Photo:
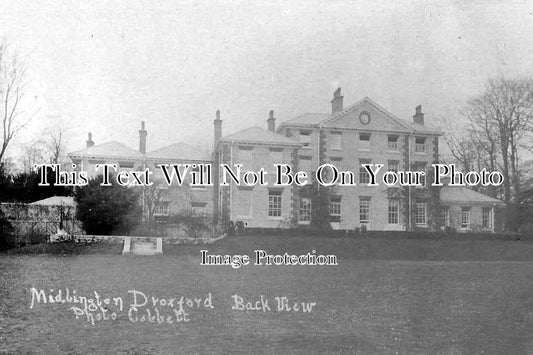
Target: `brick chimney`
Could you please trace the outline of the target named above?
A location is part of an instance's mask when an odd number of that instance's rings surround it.
[[[88,138],[86,142],[86,147],[89,148],[93,146],[94,146],[94,141],[92,139],[92,133],[89,132],[88,134]]]
[[[272,109],[269,113],[269,117],[267,121],[268,126],[268,130],[274,132],[275,130],[275,123],[274,112]]]
[[[339,112],[343,110],[343,97],[341,94],[341,89],[340,87],[334,92],[334,96],[332,102],[331,100],[332,108],[332,114]]]
[[[220,110],[216,110],[216,118],[213,122],[214,126],[214,150],[216,150],[218,145],[218,143],[222,135],[222,121],[220,118]]]
[[[145,128],[145,121],[141,121],[141,130],[139,130],[139,149],[140,153],[145,154],[146,154],[146,142],[147,132]]]
[[[216,110],[216,117],[213,122],[214,128],[214,135],[213,158],[214,163],[213,168],[213,184],[214,190],[212,195],[213,203],[213,221],[217,224],[219,216],[220,198],[219,193],[220,189],[219,184],[219,170],[220,164],[223,160],[221,156],[218,145],[220,139],[222,135],[222,121],[220,118],[220,110]]]
[[[413,117],[413,121],[415,124],[424,125],[424,113],[422,113],[422,107],[421,105],[417,105],[415,109],[416,111],[414,116]]]

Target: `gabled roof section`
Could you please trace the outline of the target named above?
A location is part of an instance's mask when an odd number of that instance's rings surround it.
[[[285,121],[281,123],[280,127],[284,125],[303,125],[301,126],[310,125],[315,125],[327,119],[331,116],[331,114],[321,113],[306,113],[302,115],[301,115],[289,120]]]
[[[67,155],[71,157],[86,158],[106,158],[132,160],[140,159],[144,156],[136,150],[130,148],[119,142],[115,141],[111,141],[109,142],[97,145],[81,150],[73,152]]]
[[[356,114],[356,112],[370,106],[374,110],[379,112],[381,116],[386,118],[389,124],[379,124],[379,130],[385,130],[409,133],[420,133],[438,135],[444,134],[440,130],[430,125],[420,125],[397,117],[368,97],[364,98],[349,106],[341,111],[334,114],[316,113],[307,113],[281,123],[278,129],[278,131],[284,126],[319,126],[337,128],[355,128],[368,129],[371,127],[363,126],[358,127],[354,126],[350,127],[341,120],[352,114]],[[357,123],[355,118],[350,121]]]
[[[394,115],[374,101],[368,97],[364,97],[364,98],[349,106],[343,110],[332,115],[327,119],[321,122],[321,125],[325,127],[334,127],[338,125],[339,121],[354,111],[358,111],[367,107],[371,107],[392,123],[395,129],[394,130],[409,132],[440,135],[444,133],[431,126],[415,124],[399,118]],[[364,128],[364,126],[360,128]]]
[[[275,145],[279,145],[300,146],[301,144],[297,141],[293,139],[274,132],[257,127],[253,127],[246,129],[230,135],[222,137],[219,142],[253,143],[258,144]]]
[[[180,142],[155,150],[146,154],[147,159],[162,160],[174,160],[197,161],[211,161],[212,157],[207,153],[181,142]]]
[[[504,204],[502,201],[488,196],[465,187],[455,186],[445,186],[440,189],[440,201],[443,203],[454,203],[477,204],[497,204],[499,205]]]

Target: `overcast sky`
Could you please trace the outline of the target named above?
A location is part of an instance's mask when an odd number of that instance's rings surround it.
[[[42,129],[62,125],[69,131],[69,150],[82,149],[89,130],[97,144],[116,139],[137,150],[140,121],[145,119],[148,131],[148,151],[178,141],[195,144],[212,141],[212,121],[218,108],[222,113],[224,135],[253,125],[265,127],[269,109],[274,109],[278,123],[306,112],[329,112],[333,92],[339,85],[343,89],[345,107],[367,95],[400,118],[411,119],[416,105],[422,104],[428,122],[436,123],[437,118],[460,107],[467,98],[480,92],[487,78],[497,76],[531,76],[533,69],[533,3],[441,1],[431,5],[428,1],[351,2],[347,1],[268,1],[263,5],[231,1],[188,2],[168,1],[38,1],[2,0],[0,35],[27,57],[30,85],[26,110],[38,110],[36,117],[14,144],[19,145],[39,136]]]

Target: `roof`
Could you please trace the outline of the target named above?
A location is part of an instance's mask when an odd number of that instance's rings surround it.
[[[302,115],[301,115],[289,120],[282,122],[281,125],[287,123],[301,125],[313,125],[318,124],[331,116],[330,114],[320,113],[306,113]]]
[[[164,147],[148,153],[146,155],[147,158],[152,159],[177,160],[187,160],[210,161],[213,159],[209,154],[184,143],[179,142],[174,144]]]
[[[220,140],[222,142],[232,142],[253,143],[260,144],[283,145],[289,145],[300,146],[301,144],[296,140],[271,131],[262,128],[256,127],[252,127],[230,135],[222,137]]]
[[[144,157],[141,153],[136,150],[130,148],[119,142],[115,141],[112,141],[97,145],[67,154],[71,157],[98,157],[126,159],[138,159]]]
[[[346,114],[359,108],[365,104],[369,104],[384,115],[401,126],[405,128],[405,131],[410,132],[420,133],[437,134],[443,134],[440,130],[433,127],[429,125],[420,125],[413,122],[398,118],[390,112],[377,103],[369,97],[364,97],[364,98],[353,104],[349,106],[341,111],[331,115],[331,117],[321,123],[328,125],[333,125],[333,122],[342,117]]]
[[[451,186],[445,186],[440,189],[440,201],[444,203],[462,203],[495,204],[503,204],[503,201],[493,198],[465,187]]]
[[[343,117],[347,114],[359,108],[364,104],[369,104],[399,126],[404,128],[405,132],[409,132],[433,134],[443,134],[440,130],[430,125],[425,124],[423,125],[416,124],[410,121],[398,118],[368,97],[364,97],[364,98],[338,112],[333,114],[315,113],[307,113],[281,123],[280,128],[285,125],[312,125],[312,126],[320,124],[327,126],[335,126],[335,121]]]
[[[408,125],[411,129],[417,133],[441,134],[443,134],[443,133],[440,129],[428,124],[424,123],[424,125],[417,124],[413,122],[405,121],[407,120],[402,120],[404,124]]]
[[[63,196],[55,196],[40,200],[30,203],[30,205],[54,206],[58,206],[62,205],[69,206],[75,206],[76,204],[73,197]]]

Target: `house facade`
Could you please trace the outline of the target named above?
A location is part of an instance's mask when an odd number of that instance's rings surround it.
[[[214,150],[212,154],[201,152],[183,143],[176,143],[147,153],[147,132],[143,121],[139,133],[139,150],[134,150],[118,142],[111,142],[95,145],[90,134],[85,149],[68,154],[78,169],[96,173],[94,168],[95,164],[114,163],[122,170],[141,170],[148,168],[154,171],[154,181],[159,182],[163,180],[158,165],[179,163],[198,164],[210,164],[212,168],[213,186],[193,188],[159,183],[143,192],[155,198],[143,198],[143,209],[146,219],[164,218],[185,210],[212,215],[214,221],[223,219],[241,223],[250,228],[281,228],[310,224],[314,210],[323,206],[315,206],[303,188],[293,184],[282,187],[273,186],[275,164],[289,164],[294,170],[305,171],[312,177],[320,165],[329,163],[340,171],[351,172],[354,186],[335,186],[328,189],[327,207],[333,228],[347,230],[362,228],[369,230],[434,230],[448,227],[460,230],[476,230],[495,231],[496,225],[495,212],[502,202],[465,188],[431,186],[431,164],[439,162],[439,139],[443,133],[425,123],[421,105],[416,107],[412,120],[401,120],[367,97],[345,108],[340,87],[334,93],[330,113],[307,113],[283,122],[277,128],[273,110],[269,113],[264,128],[254,127],[223,136],[222,119],[218,110],[214,121]],[[424,171],[426,176],[417,187],[394,186],[389,187],[382,183],[377,186],[368,186],[371,177],[361,164],[383,164],[377,176],[379,182],[387,171]],[[237,183],[232,182],[230,173],[225,165],[235,174],[265,169],[267,185]]]
[[[148,220],[164,220],[173,215],[186,211],[207,215],[211,215],[213,208],[213,186],[191,187],[187,183],[180,186],[174,181],[169,185],[164,179],[163,172],[158,168],[160,164],[171,166],[175,164],[212,164],[212,158],[210,154],[202,152],[184,143],[175,143],[153,151],[146,152],[148,132],[143,121],[139,133],[139,150],[132,149],[119,142],[113,141],[95,145],[90,132],[85,147],[87,148],[67,154],[76,166],[76,171],[87,171],[88,177],[92,178],[102,173],[102,169],[96,170],[97,164],[117,164],[117,171],[143,171],[148,168],[153,174],[151,178],[153,186],[143,188],[141,201],[143,212],[143,219]]]
[[[308,172],[308,176],[313,176],[320,165],[329,163],[341,171],[351,172],[355,186],[335,186],[329,193],[329,211],[331,224],[334,229],[398,230],[455,228],[464,231],[476,229],[490,231],[495,229],[495,207],[502,205],[500,201],[465,188],[446,187],[446,188],[431,187],[431,164],[439,162],[439,138],[443,135],[441,131],[425,124],[422,107],[417,105],[412,121],[401,120],[367,97],[345,108],[340,87],[335,91],[331,104],[331,113],[307,113],[281,123],[276,129],[272,111],[267,121],[266,129],[256,128],[244,130],[229,136],[221,137],[222,122],[218,114],[215,123],[215,164],[237,162],[256,170],[260,167],[271,167],[276,163],[290,163],[296,170]],[[214,200],[215,213],[234,221],[242,221],[246,226],[267,228],[285,226],[287,221],[300,225],[310,224],[314,206],[310,198],[303,193],[303,189],[293,185],[282,189],[262,187],[220,187]],[[420,187],[388,187],[382,183],[377,186],[368,186],[371,177],[361,164],[384,164],[377,176],[380,182],[386,171],[423,171],[426,175]]]

